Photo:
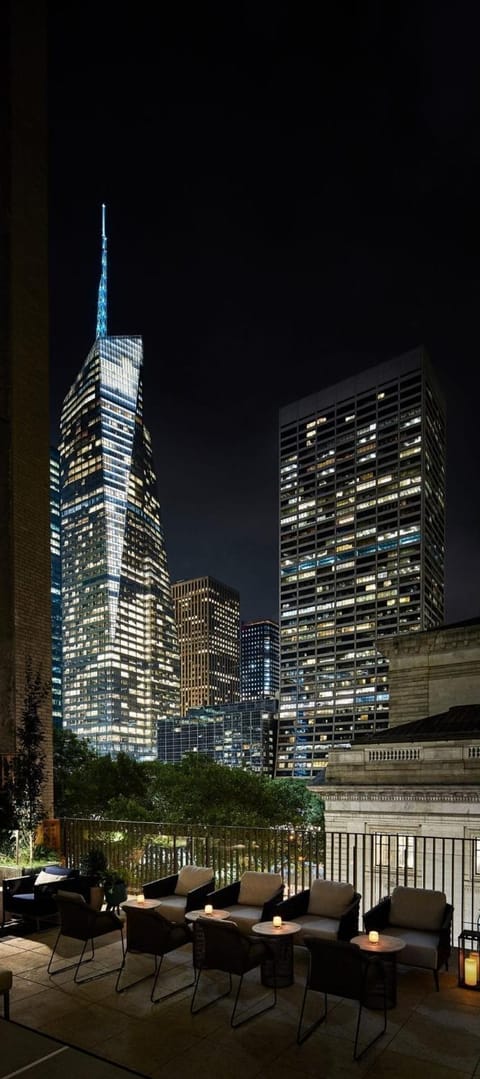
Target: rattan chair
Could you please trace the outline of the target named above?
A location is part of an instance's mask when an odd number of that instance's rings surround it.
[[[247,935],[251,933],[252,927],[257,922],[270,920],[276,912],[278,904],[283,898],[284,885],[280,874],[276,873],[253,871],[245,871],[240,879],[228,885],[209,894],[206,899],[215,907],[229,910],[230,916],[237,924],[241,931]]]
[[[374,1043],[385,1033],[387,1022],[387,1003],[386,980],[384,967],[380,957],[366,957],[357,945],[348,942],[306,937],[304,943],[309,952],[309,964],[297,1032],[297,1042],[300,1046],[318,1027],[327,1018],[328,998],[329,993],[339,997],[358,1001],[358,1013],[353,1054],[353,1060],[359,1060]],[[383,1027],[359,1053],[358,1044],[363,1007],[378,1006],[378,1001],[369,1006],[369,993],[378,993],[379,982],[381,987],[381,1001],[383,1013]],[[310,991],[324,993],[324,1011],[308,1028],[302,1026],[307,997]]]
[[[102,971],[87,978],[78,978],[79,968],[85,963],[93,961],[95,957],[94,940],[111,933],[118,932],[120,936],[123,964],[125,952],[123,934],[123,923],[115,913],[107,911],[99,911],[86,902],[80,894],[58,891],[56,896],[60,918],[60,927],[48,965],[47,970],[48,974],[53,976],[69,969],[75,969],[74,980],[78,985],[118,971],[118,967],[106,971]],[[84,942],[78,961],[52,970],[53,961],[61,936],[67,937]],[[84,956],[89,940],[91,944],[92,954],[85,960]]]
[[[194,990],[191,1003],[191,1013],[196,1014],[231,993],[233,988],[232,974],[239,976],[239,981],[230,1020],[231,1027],[236,1028],[276,1006],[277,994],[275,980],[273,988],[273,1000],[266,1006],[236,1021],[237,1009],[244,977],[249,971],[259,967],[265,960],[272,957],[268,944],[260,940],[248,939],[234,923],[226,920],[222,921],[201,917],[194,924],[194,946],[197,966]],[[194,1007],[201,977],[203,970],[216,970],[229,973],[229,987],[227,992],[222,993],[198,1007]]]
[[[453,911],[453,906],[447,902],[445,894],[441,891],[419,888],[398,886],[393,889],[391,895],[383,898],[379,903],[364,914],[365,931],[376,930],[401,939],[406,943],[399,956],[399,961],[402,965],[422,967],[432,971],[437,992],[439,989],[438,973],[443,964],[448,971],[448,961],[451,951],[451,942]]]
[[[186,926],[169,922],[157,908],[143,910],[126,906],[127,921],[126,925],[127,939],[126,953],[119,971],[115,988],[117,992],[121,993],[142,981],[153,976],[153,982],[150,998],[154,1004],[194,985],[194,980],[156,998],[155,991],[160,973],[164,956],[174,950],[192,942],[192,935]],[[124,970],[128,953],[140,953],[154,956],[154,971],[122,987],[120,985],[122,974]]]

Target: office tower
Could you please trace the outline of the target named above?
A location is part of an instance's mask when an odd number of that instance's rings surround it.
[[[277,623],[267,619],[247,622],[242,622],[240,644],[240,700],[245,701],[252,701],[267,697],[273,697],[279,689],[280,680],[279,649],[279,627]]]
[[[189,709],[187,716],[168,719],[158,727],[158,755],[161,762],[178,763],[188,753],[202,754],[222,765],[250,770],[273,776],[274,756],[278,718],[278,701],[274,698],[255,701]]]
[[[238,592],[209,576],[177,581],[172,586],[180,653],[181,714],[185,715],[189,708],[235,702],[239,700],[239,665],[240,601]]]
[[[50,447],[50,516],[51,538],[51,612],[52,682],[52,718],[54,727],[62,728],[62,637],[61,614],[61,561],[60,538],[60,462],[59,453],[56,448]]]
[[[63,724],[82,737],[88,737],[100,753],[124,751],[142,760],[156,758],[157,721],[179,712],[179,657],[170,585],[150,437],[143,421],[142,388],[142,338],[107,335],[107,247],[103,207],[102,230],[102,271],[99,292],[96,340],[64,401],[61,418],[62,632],[63,644]]]
[[[382,654],[382,637],[430,628],[444,621],[445,433],[445,417],[441,394],[428,358],[420,348],[281,409],[280,418],[280,530],[281,688],[277,776],[313,776],[323,769],[330,747],[350,744],[356,734],[384,729],[388,722],[388,661]]]
[[[22,718],[27,664],[31,662],[32,674],[49,684],[51,671],[50,620],[49,427],[48,365],[49,361],[48,290],[48,260],[46,6],[43,0],[6,1],[0,8],[0,85],[2,106],[0,121],[0,562],[0,774],[6,758],[15,754],[17,728]],[[51,704],[49,694],[40,709],[46,762],[43,800],[47,815],[53,811],[53,787]]]

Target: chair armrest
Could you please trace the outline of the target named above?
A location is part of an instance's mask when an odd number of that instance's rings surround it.
[[[160,898],[167,895],[171,895],[174,891],[178,880],[178,872],[177,874],[173,874],[155,881],[144,884],[142,889],[145,898]]]
[[[284,920],[294,920],[295,918],[306,914],[308,910],[309,899],[310,895],[310,889],[306,889],[284,900],[279,903],[275,913],[281,915]]]
[[[191,890],[187,893],[185,912],[188,912],[192,910],[200,909],[204,904],[204,902],[211,890],[214,883],[214,877],[210,881]]]
[[[23,876],[10,878],[5,878],[3,881],[3,896],[12,896],[18,893],[23,894],[34,893],[34,886],[35,874],[31,874]]]
[[[452,924],[454,907],[450,904],[446,904],[444,918],[439,931],[439,939],[438,950],[443,959],[448,958],[451,948]]]
[[[112,911],[97,911],[94,907],[89,907],[89,922],[94,934],[100,930],[100,932],[106,932],[110,930],[123,929],[123,921]]]
[[[260,920],[263,921],[267,921],[271,920],[283,898],[284,885],[282,885],[271,899],[266,901],[263,906],[262,913]]]
[[[240,889],[240,881],[236,881],[231,884],[212,892],[207,893],[207,898],[213,906],[213,907],[218,909],[230,905],[237,903]]]
[[[338,940],[349,941],[354,936],[358,934],[359,909],[361,897],[360,893],[355,893],[352,901],[346,909],[341,917],[338,932]]]
[[[391,900],[389,896],[381,899],[379,903],[364,914],[363,918],[365,931],[367,932],[373,929],[382,930],[386,928],[389,923]]]

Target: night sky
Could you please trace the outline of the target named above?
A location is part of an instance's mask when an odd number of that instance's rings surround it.
[[[145,415],[152,436],[171,579],[209,574],[240,590],[242,618],[278,617],[278,408],[422,343],[428,350],[447,398],[447,622],[480,616],[479,394],[480,324],[480,82],[478,19],[474,4],[358,2],[321,5],[274,2],[161,4],[152,15],[149,3],[97,4],[49,3],[50,236],[51,240],[52,442],[57,443],[61,403],[94,340],[100,261],[100,204],[106,201],[109,260],[109,333],[143,335]]]

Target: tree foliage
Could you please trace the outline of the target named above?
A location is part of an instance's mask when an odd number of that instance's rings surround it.
[[[9,778],[10,801],[14,825],[19,830],[21,843],[27,843],[32,860],[35,833],[37,826],[44,816],[43,793],[46,760],[43,746],[44,740],[40,710],[43,703],[48,696],[50,684],[42,679],[40,669],[34,675],[31,660],[27,658],[25,672],[25,687],[21,721],[16,734],[16,751]]]
[[[138,762],[126,754],[97,756],[91,747],[68,731],[56,731],[55,736],[55,802],[57,815],[162,822],[169,824],[191,824],[262,827],[280,825],[300,826],[323,824],[323,803],[299,780],[273,780],[260,774],[220,765],[201,755],[189,754],[178,764],[167,764],[160,762]]]

